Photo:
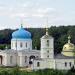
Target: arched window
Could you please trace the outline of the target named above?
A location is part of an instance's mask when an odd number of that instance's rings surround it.
[[[27,47],[27,42],[26,44],[26,49]]]
[[[39,58],[39,56],[36,56],[36,58]]]
[[[37,67],[41,66],[40,65],[40,62],[37,62]]]
[[[27,61],[27,56],[25,56],[25,64]]]
[[[13,57],[14,56],[10,56],[10,61],[11,65],[12,63],[13,59],[12,61]]]
[[[47,46],[49,46],[49,40],[47,40]]]
[[[49,58],[49,54],[47,57]]]
[[[46,52],[49,53],[49,50]]]
[[[21,41],[20,46],[21,48],[23,45]]]
[[[65,67],[67,67],[67,62],[65,62]]]
[[[71,61],[69,64],[70,68],[71,66]]]
[[[31,60],[31,59],[35,59],[35,57],[36,56],[32,55],[28,58]]]

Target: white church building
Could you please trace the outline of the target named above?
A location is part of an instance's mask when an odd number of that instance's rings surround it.
[[[34,70],[41,69],[47,69],[45,68],[54,69],[58,69],[67,70],[71,68],[72,67],[74,67],[75,63],[75,59],[74,54],[75,48],[74,43],[73,45],[70,41],[71,37],[69,35],[68,40],[68,42],[64,45],[61,53],[56,55],[54,55],[54,38],[48,34],[48,29],[46,29],[46,34],[40,38],[40,42],[41,44],[40,48],[41,48],[40,50],[34,49],[32,49],[32,41],[31,34],[30,32],[26,30],[21,26],[21,28],[17,30],[12,33],[11,45],[11,49],[0,50],[0,66],[13,67],[17,65],[20,67],[29,67],[33,70],[34,68]]]

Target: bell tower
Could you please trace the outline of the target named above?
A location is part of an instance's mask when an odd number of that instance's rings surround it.
[[[49,35],[48,30],[48,28],[46,28],[46,33],[45,34],[41,39],[41,58],[54,58],[54,38],[53,37]]]

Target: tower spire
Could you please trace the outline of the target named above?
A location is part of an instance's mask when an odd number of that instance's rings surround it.
[[[46,35],[48,35],[48,19],[47,17],[47,21],[46,30]]]
[[[48,28],[46,28],[46,35],[48,35]]]
[[[23,28],[23,24],[21,22],[21,28]]]
[[[68,38],[68,42],[69,44],[71,40],[71,36],[69,34]]]
[[[23,28],[23,20],[21,18],[21,28]]]

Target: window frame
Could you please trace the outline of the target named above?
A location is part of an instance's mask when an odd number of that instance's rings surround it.
[[[49,40],[47,40],[47,45],[49,48]]]
[[[26,47],[27,49],[27,41],[25,45]]]
[[[13,59],[12,61],[13,57],[14,56],[10,56],[10,64],[14,63],[13,62]]]
[[[37,67],[40,67],[40,62],[37,62]]]
[[[20,43],[20,47],[22,48],[23,47],[23,43],[21,41]]]
[[[27,62],[27,56],[24,57],[25,63]]]
[[[67,67],[67,62],[65,62],[65,67]]]

